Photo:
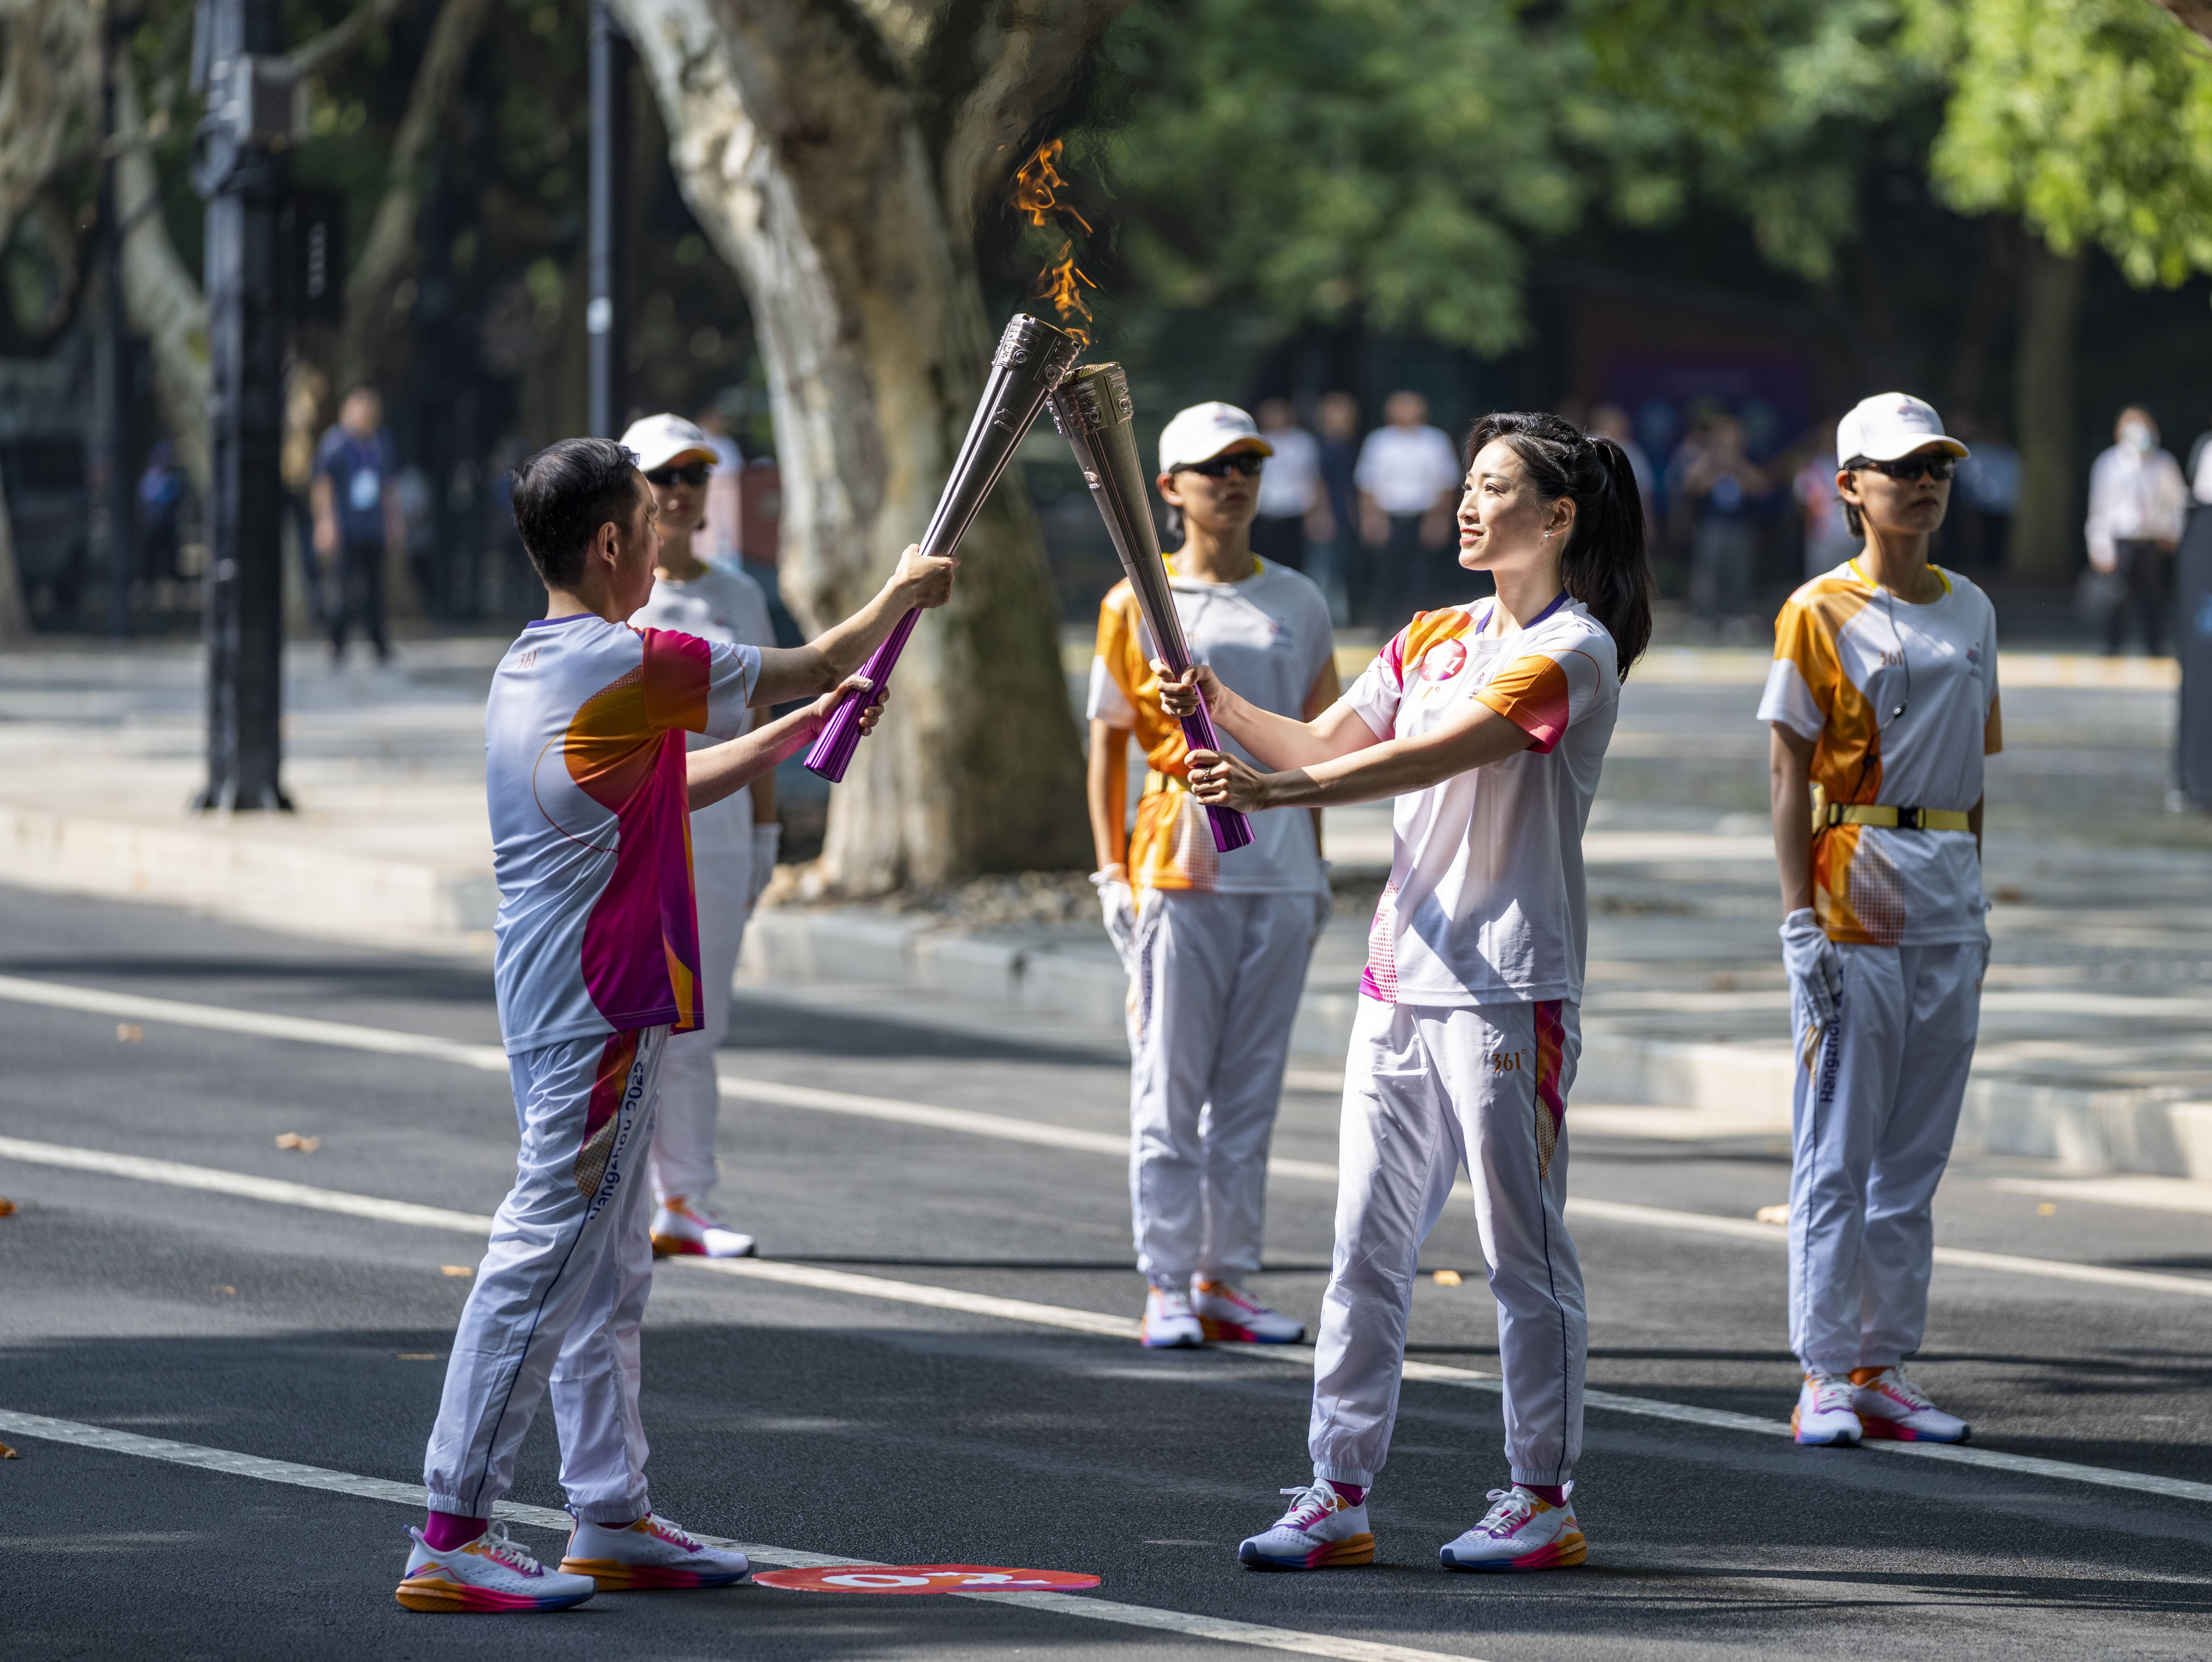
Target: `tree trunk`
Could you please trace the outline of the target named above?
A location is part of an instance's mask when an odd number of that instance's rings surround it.
[[[1035,112],[1121,0],[949,7],[934,23],[915,7],[830,8],[793,0],[617,0],[626,26],[652,78],[686,197],[744,284],[772,396],[783,498],[781,576],[793,610],[816,629],[858,607],[924,528],[978,397],[997,328],[984,312],[972,248],[976,201],[1010,173]],[[1057,610],[1031,507],[1017,474],[995,493],[966,536],[952,603],[927,616],[899,665],[885,719],[832,800],[823,872],[836,891],[870,894],[908,883],[933,886],[979,872],[1089,864],[1079,749],[1057,650]]]
[[[2007,559],[2008,574],[2016,580],[2054,585],[2071,579],[2084,538],[2080,509],[2081,459],[2075,449],[2075,362],[2087,274],[2086,256],[2057,254],[2038,236],[2031,235],[2021,266],[2021,288],[2015,363],[2015,428],[2021,465],[2021,488]]]
[[[144,141],[142,114],[134,78],[126,62],[118,66],[117,119],[121,148],[117,162],[116,191],[118,216],[125,229],[121,257],[123,296],[129,325],[149,341],[156,400],[164,429],[204,503],[210,489],[209,419],[210,375],[206,305],[199,286],[178,258],[161,216],[151,150]]]
[[[0,641],[18,640],[28,633],[28,623],[15,557],[11,522],[3,483],[0,483]]]

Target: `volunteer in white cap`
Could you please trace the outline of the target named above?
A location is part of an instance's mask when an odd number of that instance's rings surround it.
[[[754,1237],[723,1225],[708,1204],[718,1175],[714,1143],[719,1095],[713,1057],[726,1027],[732,982],[750,909],[774,873],[779,834],[772,770],[724,800],[691,815],[691,855],[697,907],[702,980],[700,1027],[669,1040],[661,1065],[659,1107],[649,1172],[658,1205],[650,1230],[656,1253],[742,1258],[755,1252]],[[641,418],[622,437],[654,492],[662,548],[651,598],[631,619],[633,625],[678,631],[713,641],[767,648],[775,646],[763,591],[743,573],[706,565],[697,556],[693,540],[705,524],[708,482],[718,458],[713,440],[695,424],[672,414]],[[691,748],[712,742],[693,734]]]
[[[1261,1265],[1267,1157],[1291,1030],[1313,943],[1329,914],[1331,895],[1316,813],[1293,809],[1254,816],[1252,844],[1223,856],[1215,851],[1206,816],[1187,792],[1184,736],[1158,705],[1154,645],[1126,579],[1103,601],[1090,691],[1089,802],[1106,924],[1131,977],[1127,1022],[1132,1057],[1131,1201],[1139,1268],[1150,1283],[1141,1341],[1150,1347],[1195,1346],[1203,1339],[1296,1343],[1305,1329],[1257,1301],[1243,1284]],[[1244,410],[1217,401],[1182,410],[1162,433],[1158,488],[1176,518],[1183,541],[1166,561],[1181,625],[1194,659],[1215,665],[1255,702],[1293,719],[1310,719],[1334,702],[1339,692],[1328,603],[1310,579],[1255,556],[1249,540],[1268,446]],[[1150,763],[1133,831],[1127,829],[1127,747],[1133,734]]]
[[[1980,991],[1990,949],[1980,862],[1984,756],[2002,748],[1994,615],[1989,598],[1965,577],[1928,563],[1929,540],[1945,518],[1954,463],[1968,453],[1923,400],[1892,392],[1863,400],[1838,422],[1837,491],[1863,552],[1800,588],[1783,608],[1759,718],[1771,724],[1771,800],[1796,1050],[1790,1240],[1790,1342],[1805,1373],[1792,1422],[1799,1443],[1855,1445],[1863,1438],[1964,1442],[1969,1426],[1940,1410],[1901,1369],[1923,1337],[1932,1259],[1932,1199],[1950,1152],[1976,1040]]]

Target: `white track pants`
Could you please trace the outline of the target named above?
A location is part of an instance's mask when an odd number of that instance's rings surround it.
[[[1924,1331],[1932,1260],[1932,1202],[1954,1140],[1978,1032],[1982,947],[1970,943],[1917,948],[1841,943],[1843,988],[1835,1028],[1824,1037],[1811,1071],[1796,1070],[1789,1234],[1791,1347],[1808,1369],[1831,1373],[1893,1365],[1917,1352]],[[1801,1057],[1806,1036],[1801,1024],[1796,1038]]]
[[[489,1242],[459,1323],[424,1471],[431,1508],[469,1517],[487,1517],[511,1484],[515,1453],[550,1386],[562,1456],[561,1479],[574,1514],[591,1522],[627,1522],[649,1511],[644,1469],[647,1451],[638,1412],[640,1327],[651,1283],[650,1197],[641,1166],[652,1135],[656,1077],[669,1030],[665,1027],[550,1046],[508,1058],[521,1135],[516,1184],[498,1210]]]
[[[714,845],[694,850],[693,870],[699,931],[701,1025],[698,1030],[670,1037],[661,1066],[659,1105],[650,1163],[653,1191],[658,1199],[678,1195],[702,1200],[719,1180],[714,1143],[720,1098],[714,1058],[727,1027],[732,983],[749,913],[752,865],[749,842],[744,846]]]
[[[1279,1104],[1289,1039],[1319,922],[1318,897],[1297,893],[1237,895],[1147,889],[1139,901],[1127,1014],[1132,1068],[1131,1202],[1139,1268],[1155,1284],[1188,1286],[1193,1274],[1236,1281],[1259,1269],[1261,1258],[1268,1149]]]
[[[1577,1005],[1560,1001],[1469,1008],[1391,1004],[1362,998],[1348,1053],[1340,1125],[1340,1185],[1334,1260],[1319,1328],[1310,1442],[1316,1477],[1370,1485],[1384,1465],[1397,1408],[1412,1289],[1422,1245],[1445,1207],[1462,1163],[1471,1174],[1479,1231],[1498,1313],[1506,1451],[1515,1483],[1563,1483],[1571,1478],[1582,1440],[1587,1324],[1579,1260],[1562,1217],[1569,1156],[1564,1111],[1581,1048]]]

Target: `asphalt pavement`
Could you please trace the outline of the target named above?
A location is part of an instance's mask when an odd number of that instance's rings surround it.
[[[1941,1193],[1933,1320],[1916,1375],[1977,1428],[1969,1460],[1917,1450],[1799,1450],[1776,1432],[1792,1403],[1780,1234],[1746,1226],[1786,1191],[1787,1150],[1772,1137],[1686,1137],[1662,1110],[1642,1135],[1632,1105],[1571,1104],[1574,1225],[1590,1289],[1592,1406],[1576,1501],[1591,1548],[1587,1568],[1498,1579],[1446,1574],[1434,1557],[1503,1482],[1493,1318],[1469,1210],[1456,1206],[1428,1243],[1414,1307],[1408,1381],[1392,1461],[1375,1490],[1376,1567],[1288,1576],[1242,1571],[1233,1550],[1304,1477],[1305,1362],[1298,1355],[1146,1353],[1120,1331],[1139,1310],[1116,1138],[1126,1132],[1124,1057],[1113,1031],[1006,1010],[983,1015],[886,988],[744,989],[721,1062],[757,1098],[724,1104],[721,1210],[762,1239],[765,1260],[748,1274],[665,1265],[647,1319],[644,1409],[657,1507],[690,1527],[793,1556],[1085,1570],[1103,1578],[1088,1617],[1036,1601],[729,1592],[608,1596],[561,1618],[442,1623],[393,1604],[419,1462],[483,1216],[506,1190],[515,1136],[484,964],[342,948],[163,908],[0,889],[0,1542],[8,1657],[590,1657],[1331,1656],[1604,1659],[1708,1655],[2204,1655],[2212,1608],[2211,1188],[2178,1183],[2102,1192],[2027,1161],[1961,1162]],[[1284,1100],[1261,1295],[1312,1320],[1332,1235],[1334,1095],[1326,1073],[1303,1072]],[[558,1506],[550,1414],[525,1446],[514,1501]],[[559,1537],[519,1521],[518,1538],[555,1556]]]

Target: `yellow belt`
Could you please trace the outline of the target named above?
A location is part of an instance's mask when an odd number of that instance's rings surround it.
[[[1888,805],[1871,805],[1829,804],[1826,808],[1826,824],[1831,826],[1848,824],[1866,825],[1892,828],[1964,832],[1972,829],[1966,811]]]
[[[1146,778],[1144,794],[1147,796],[1169,792],[1188,790],[1187,782],[1180,777],[1169,775],[1155,769],[1148,769]]]

